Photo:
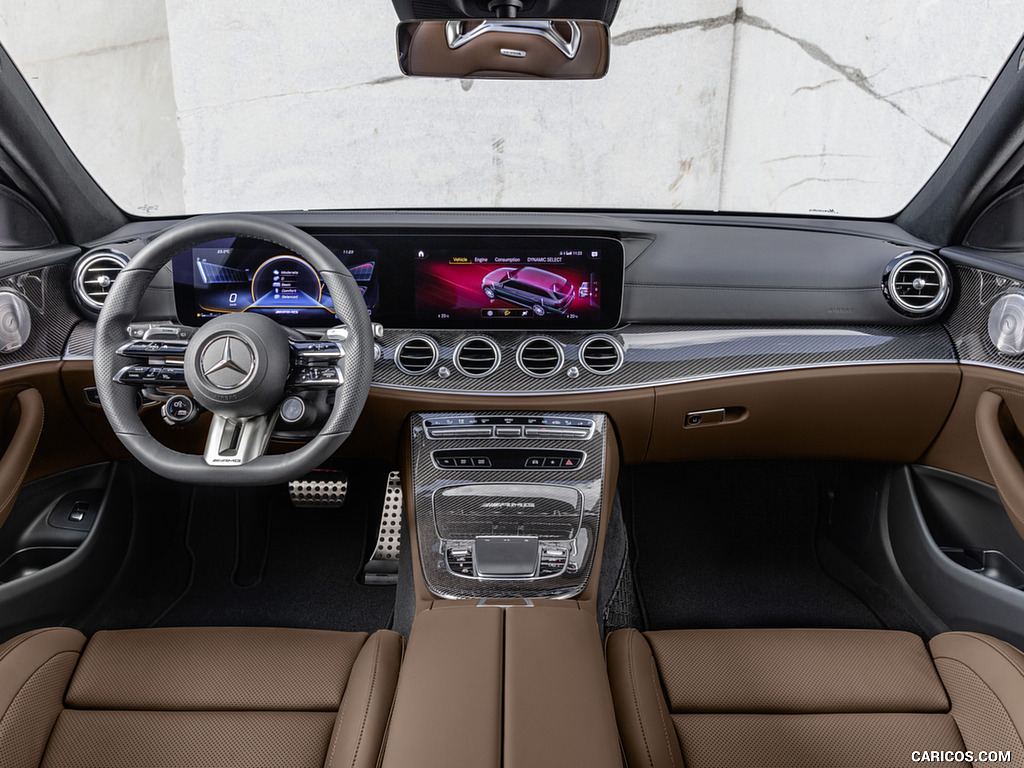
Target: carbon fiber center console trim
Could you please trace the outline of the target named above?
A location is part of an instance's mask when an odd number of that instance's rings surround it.
[[[489,413],[418,413],[411,415],[413,504],[416,511],[418,544],[425,583],[432,593],[444,598],[570,598],[582,592],[588,581],[596,553],[601,513],[607,424],[605,415],[528,412],[509,414]],[[424,422],[442,419],[467,419],[505,416],[512,418],[586,418],[594,421],[594,429],[588,438],[511,438],[500,441],[470,437],[427,439]],[[579,468],[554,472],[540,469],[482,469],[439,467],[431,456],[438,448],[455,450],[468,456],[494,448],[497,441],[502,449],[516,449],[572,452],[585,451],[588,459]],[[475,576],[472,565],[472,547],[476,536],[537,537],[540,546],[538,574],[522,578],[499,578]],[[442,535],[459,536],[443,540]]]

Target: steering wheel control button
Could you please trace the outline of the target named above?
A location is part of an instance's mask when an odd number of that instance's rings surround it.
[[[114,380],[120,383],[139,386],[185,387],[185,377],[183,368],[173,367],[128,366],[123,368],[115,375]]]
[[[311,427],[316,420],[317,410],[298,395],[289,395],[282,403],[279,409],[280,420],[291,429],[305,429]]]
[[[299,369],[295,375],[288,381],[291,385],[302,387],[323,387],[327,388],[340,386],[343,382],[343,377],[337,367],[309,367]]]
[[[179,357],[183,356],[187,347],[187,341],[170,341],[142,340],[129,343],[120,348],[117,353],[121,356],[139,358],[162,357]]]
[[[311,361],[332,361],[337,360],[344,356],[344,351],[340,344],[334,341],[291,341],[290,343],[293,359]]]
[[[173,426],[185,426],[194,422],[199,417],[199,407],[190,397],[183,395],[174,395],[165,402],[161,409],[161,415],[166,423]]]

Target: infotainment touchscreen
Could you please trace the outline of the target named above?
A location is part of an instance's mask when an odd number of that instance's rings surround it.
[[[351,273],[373,320],[395,328],[532,329],[610,329],[618,323],[621,305],[623,252],[619,240],[599,236],[383,234],[319,234],[315,235]],[[201,324],[222,314],[242,312],[263,313],[296,328],[322,328],[335,323],[333,303],[316,270],[298,255],[273,244],[254,239],[234,238],[205,243],[175,256],[173,264],[176,302],[180,321]]]
[[[607,261],[621,263],[621,247],[617,241],[598,238],[570,239],[539,237],[524,237],[493,242],[483,240],[455,243],[443,243],[417,251],[414,262],[416,309],[417,319],[428,326],[446,322],[456,327],[485,328],[520,327],[525,324],[555,328],[601,326]],[[617,304],[614,292],[608,304]]]

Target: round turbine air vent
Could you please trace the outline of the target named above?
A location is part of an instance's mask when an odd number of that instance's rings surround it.
[[[75,268],[73,276],[73,288],[76,296],[83,306],[96,312],[100,311],[119,274],[128,262],[128,257],[117,251],[105,249],[90,252],[81,258]]]
[[[454,352],[453,361],[456,368],[465,375],[471,377],[482,377],[490,374],[496,369],[500,361],[500,351],[496,344],[486,337],[478,336],[468,338],[459,343]]]
[[[590,336],[581,344],[579,352],[579,361],[586,370],[599,375],[605,375],[615,372],[621,365],[624,358],[623,350],[616,340],[608,336]]]
[[[438,349],[436,343],[427,336],[413,336],[403,339],[397,346],[395,352],[395,363],[400,370],[409,375],[417,375],[425,373],[434,367],[438,359]]]
[[[523,371],[532,376],[541,378],[553,375],[561,368],[564,361],[564,357],[561,345],[546,337],[534,337],[522,342],[517,351],[517,363]]]
[[[896,258],[887,266],[883,280],[883,291],[890,304],[898,311],[905,315],[920,316],[935,313],[944,307],[949,297],[950,278],[947,267],[935,257],[921,252],[909,252]]]

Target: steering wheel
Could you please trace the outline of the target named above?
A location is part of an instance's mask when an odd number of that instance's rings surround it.
[[[94,338],[94,373],[100,401],[115,434],[135,458],[154,472],[175,481],[197,484],[238,485],[269,485],[299,478],[331,456],[350,434],[368,395],[373,365],[373,335],[365,303],[351,272],[322,243],[291,225],[256,215],[230,214],[195,217],[168,229],[143,248],[118,275],[100,313]],[[210,241],[230,237],[256,238],[282,247],[303,257],[319,274],[333,302],[334,312],[345,328],[334,336],[336,341],[314,347],[311,356],[332,358],[333,367],[306,369],[295,365],[297,348],[310,349],[291,340],[287,329],[265,315],[250,313],[226,314],[209,321],[188,341],[184,351],[184,380],[196,401],[213,414],[203,457],[171,450],[153,438],[139,418],[137,400],[140,385],[117,375],[133,362],[119,353],[132,341],[126,332],[154,275],[178,253]],[[335,401],[324,426],[304,446],[283,455],[264,455],[286,388],[292,393],[307,387],[323,391],[325,387],[335,389]]]

